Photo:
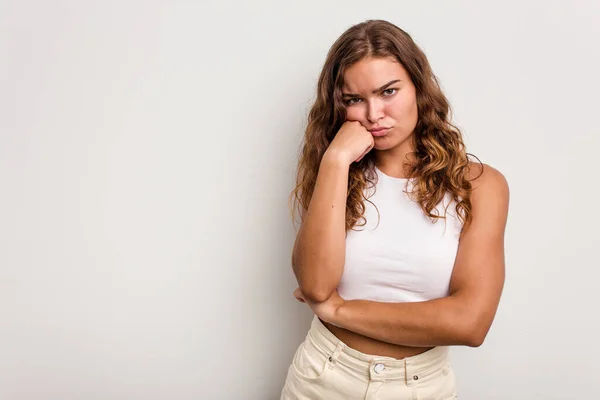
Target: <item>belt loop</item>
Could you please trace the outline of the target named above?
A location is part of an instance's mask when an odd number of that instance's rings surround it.
[[[333,353],[328,359],[329,363],[328,365],[330,369],[334,367],[338,359],[340,354],[344,347],[344,343],[340,341],[337,345],[336,348]]]
[[[408,380],[407,367],[406,358],[404,358],[404,367],[405,381],[405,385],[409,386],[408,385]]]

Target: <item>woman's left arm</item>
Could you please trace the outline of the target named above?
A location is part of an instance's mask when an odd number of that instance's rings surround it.
[[[502,173],[486,165],[481,176],[473,181],[472,202],[472,223],[461,236],[450,284],[449,296],[424,302],[388,303],[359,300],[345,301],[335,292],[326,302],[309,304],[317,316],[329,323],[371,338],[400,345],[419,347],[445,345],[464,345],[476,347],[482,344],[490,328],[496,312],[504,284],[505,269],[504,262],[504,233],[508,214],[509,194],[508,185]],[[296,293],[297,297],[302,297],[300,293]]]

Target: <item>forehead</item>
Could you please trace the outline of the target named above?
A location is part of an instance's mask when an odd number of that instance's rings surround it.
[[[365,58],[347,68],[344,74],[344,83],[343,90],[354,92],[371,90],[376,88],[387,82],[398,79],[405,81],[409,78],[408,74],[402,65],[391,57],[385,58]]]

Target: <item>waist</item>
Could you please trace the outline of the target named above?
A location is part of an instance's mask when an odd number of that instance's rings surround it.
[[[393,345],[395,350],[386,351],[387,343],[379,342],[370,347],[377,351],[372,353],[364,352],[370,350],[369,346],[360,345],[361,339],[350,341],[360,343],[347,343],[339,338],[315,316],[308,334],[317,343],[327,351],[334,351],[338,345],[342,347],[339,362],[357,371],[368,374],[374,363],[383,364],[389,374],[401,376],[405,373],[409,376],[425,374],[438,370],[442,365],[449,365],[449,349],[445,346],[430,348],[413,348]]]
[[[330,324],[319,321],[332,334],[339,340],[343,342],[349,347],[366,354],[384,356],[400,359],[421,354],[432,349],[434,347],[414,347],[397,345],[381,341],[361,335],[357,333],[340,328]]]

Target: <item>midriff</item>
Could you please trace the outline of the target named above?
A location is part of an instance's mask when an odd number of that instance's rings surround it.
[[[381,341],[361,335],[357,333],[332,325],[321,320],[327,329],[332,332],[335,336],[349,347],[365,354],[390,357],[400,359],[420,354],[432,349],[432,347],[413,347],[398,345]]]

